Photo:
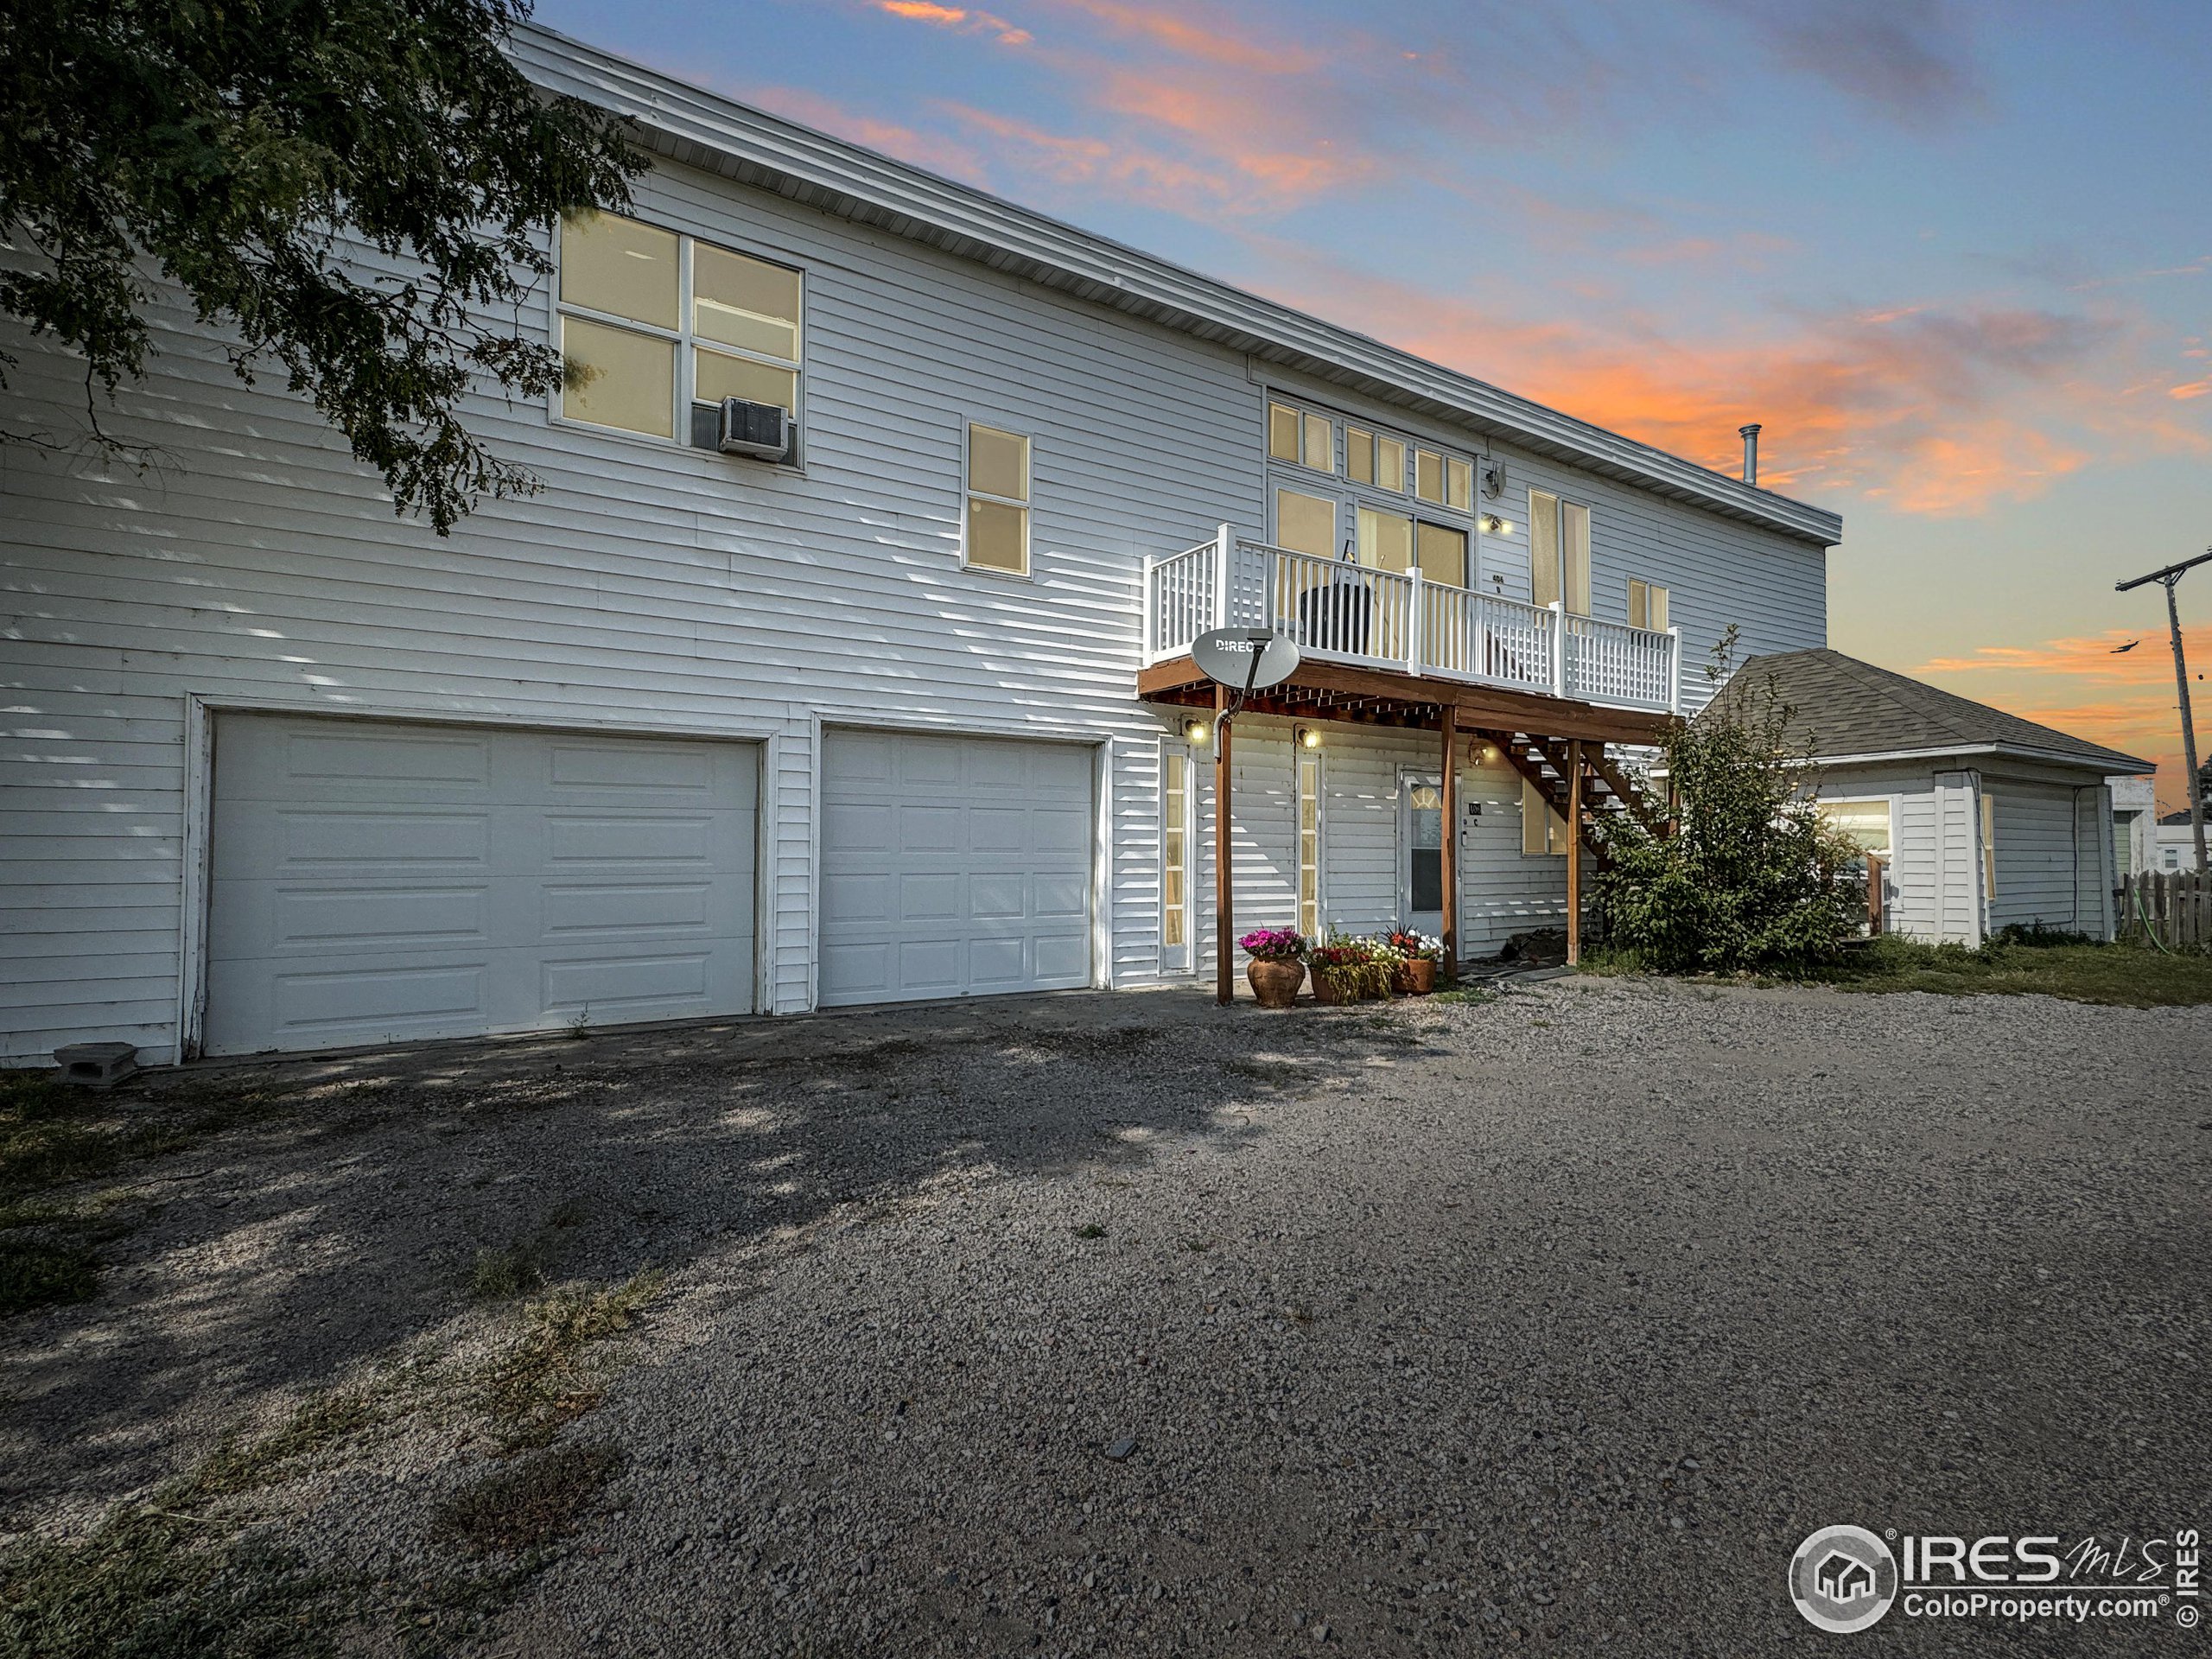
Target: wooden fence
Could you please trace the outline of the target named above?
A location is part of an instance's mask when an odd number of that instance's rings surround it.
[[[2121,938],[2159,944],[2170,950],[2212,948],[2212,875],[2196,872],[2161,873],[2149,872],[2125,876],[2120,892],[2119,929]]]

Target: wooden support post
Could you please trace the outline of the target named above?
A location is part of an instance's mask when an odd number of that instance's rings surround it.
[[[1583,772],[1580,740],[1568,741],[1568,798],[1567,817],[1568,836],[1567,852],[1567,963],[1571,966],[1579,963],[1580,955]]]
[[[1884,930],[1884,887],[1883,861],[1878,856],[1869,855],[1867,861],[1867,907],[1870,934],[1879,935]]]
[[[1234,945],[1231,769],[1231,723],[1228,717],[1229,690],[1217,684],[1215,690],[1215,887],[1217,970],[1217,1002],[1225,1007],[1234,998]]]
[[[1458,921],[1459,908],[1456,858],[1459,824],[1457,777],[1458,705],[1446,703],[1440,709],[1442,737],[1440,874],[1442,908],[1442,976],[1447,983],[1455,982],[1459,957]]]

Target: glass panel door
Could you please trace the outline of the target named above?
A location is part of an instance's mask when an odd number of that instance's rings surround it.
[[[1441,935],[1443,915],[1442,851],[1444,829],[1441,780],[1434,776],[1406,777],[1401,788],[1401,903],[1406,926],[1433,936]]]

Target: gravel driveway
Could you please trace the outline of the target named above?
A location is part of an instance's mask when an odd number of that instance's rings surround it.
[[[1829,1522],[1944,1533],[2156,1534],[2208,1521],[2212,1009],[2124,1010],[2028,998],[1885,997],[1562,979],[1489,1001],[1271,1015],[1177,992],[1067,997],[567,1042],[457,1046],[279,1071],[304,1104],[157,1166],[101,1299],[0,1326],[0,1518],[24,1533],[81,1536],[102,1509],[194,1466],[235,1422],[276,1422],[306,1385],[454,1370],[512,1332],[525,1306],[469,1300],[476,1255],[525,1239],[550,1277],[607,1284],[659,1265],[666,1283],[608,1352],[603,1396],[558,1427],[553,1445],[613,1448],[614,1468],[563,1538],[461,1622],[423,1613],[440,1650],[491,1656],[1437,1653],[1760,1654],[1825,1641],[1791,1609],[1783,1575],[1798,1541]],[[502,1449],[452,1400],[352,1438],[255,1500],[308,1566],[386,1585],[432,1576],[467,1554],[431,1524],[438,1502],[499,1465]],[[1866,1652],[2010,1651],[2022,1634],[1891,1612]],[[2066,1652],[2184,1651],[2198,1639],[2165,1622],[2037,1633]],[[426,1651],[410,1630],[371,1620],[346,1638],[362,1652]]]

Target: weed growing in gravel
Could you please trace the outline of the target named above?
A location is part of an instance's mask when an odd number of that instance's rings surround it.
[[[1072,1230],[1076,1237],[1087,1240],[1096,1240],[1107,1237],[1107,1228],[1096,1224],[1087,1224]]]
[[[570,1444],[529,1452],[470,1482],[438,1504],[432,1516],[432,1534],[475,1550],[519,1553],[539,1549],[575,1531],[588,1504],[620,1471],[625,1461],[619,1449],[603,1445]]]
[[[664,1275],[653,1269],[639,1274],[611,1291],[569,1289],[531,1307],[527,1333],[482,1379],[482,1406],[503,1427],[502,1448],[512,1451],[545,1446],[562,1426],[598,1405],[603,1392],[582,1365],[587,1351],[594,1344],[633,1324],[638,1311],[660,1290]]]
[[[534,1238],[518,1241],[506,1246],[477,1251],[473,1268],[469,1287],[471,1295],[478,1300],[506,1300],[540,1288],[543,1282],[540,1243]]]

